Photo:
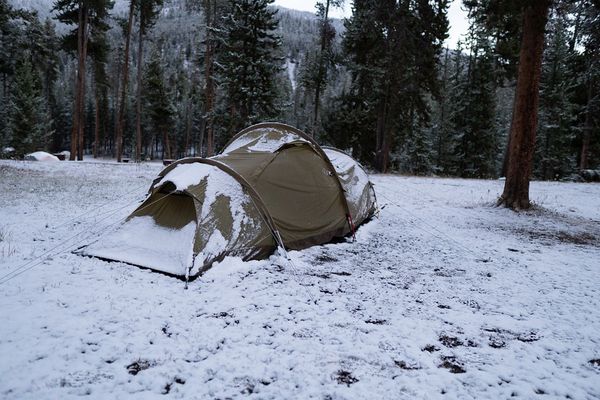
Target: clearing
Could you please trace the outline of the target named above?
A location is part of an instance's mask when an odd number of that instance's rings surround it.
[[[248,262],[229,257],[185,288],[182,281],[120,263],[110,263],[69,253],[119,223],[141,200],[161,166],[157,164],[126,164],[83,162],[47,163],[0,161],[0,399],[66,399],[88,394],[91,398],[274,398],[360,399],[471,398],[556,398],[591,399],[600,397],[600,184],[533,182],[531,195],[538,206],[534,211],[518,213],[491,206],[504,185],[498,181],[372,176],[381,208],[380,216],[359,229],[356,242],[331,244],[291,253],[293,265],[277,254],[267,260]]]

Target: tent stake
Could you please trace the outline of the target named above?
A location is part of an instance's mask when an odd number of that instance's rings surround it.
[[[353,242],[357,241],[356,240],[355,230],[355,226],[353,222],[351,214],[348,214],[347,216],[347,220],[349,224],[352,234],[353,238]]]
[[[184,289],[187,290],[188,288],[189,278],[191,270],[192,269],[194,264],[195,264],[195,259],[197,255],[195,254],[193,254],[191,265],[186,269],[185,282],[185,284]]]

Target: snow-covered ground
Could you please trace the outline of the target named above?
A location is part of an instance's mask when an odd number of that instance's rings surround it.
[[[490,206],[504,183],[495,181],[373,176],[382,209],[380,217],[360,228],[356,242],[330,244],[292,253],[293,266],[278,256],[246,263],[228,257],[185,289],[181,281],[124,264],[110,263],[69,253],[119,223],[141,200],[161,166],[152,164],[1,162],[0,172],[0,399],[64,399],[87,395],[92,398],[230,398],[405,399],[434,398],[552,398],[591,399],[600,397],[600,184],[532,183],[532,196],[539,207],[534,211],[519,214]]]

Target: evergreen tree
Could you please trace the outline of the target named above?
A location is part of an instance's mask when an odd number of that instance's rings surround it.
[[[540,120],[538,129],[536,151],[534,162],[534,174],[538,177],[544,179],[554,179],[562,177],[574,172],[575,160],[572,145],[575,135],[573,128],[575,124],[575,112],[574,105],[571,101],[576,81],[575,75],[570,69],[570,62],[571,54],[569,47],[568,25],[565,16],[558,10],[554,10],[550,20],[547,41],[547,45],[542,66],[542,72],[540,94]]]
[[[343,94],[334,99],[333,105],[324,111],[324,140],[345,151],[367,164],[372,164],[374,157],[374,144],[371,136],[364,132],[371,132],[373,127],[376,123],[377,116],[372,111],[371,105],[363,98],[360,92],[351,91],[353,92]]]
[[[142,137],[142,125],[141,121],[142,117],[142,75],[143,53],[143,45],[144,37],[155,23],[158,16],[163,5],[163,0],[148,0],[144,1],[140,1],[136,8],[139,15],[138,48],[137,82],[136,99],[136,142],[135,161],[141,161]]]
[[[48,115],[44,107],[44,102],[41,81],[39,74],[33,67],[30,61],[30,55],[26,52],[20,61],[17,65],[15,73],[15,83],[12,97],[9,106],[8,128],[11,139],[10,143],[15,150],[15,154],[19,157],[23,157],[27,153],[46,147],[46,140],[52,132],[48,131],[49,123]]]
[[[580,118],[580,130],[579,169],[583,170],[600,166],[600,47],[600,30],[598,26],[600,19],[600,5],[598,1],[581,0],[575,14],[582,17],[575,26],[571,48],[577,43],[583,46],[583,51],[578,61],[580,65],[579,71],[582,78],[579,83],[579,97],[577,102],[582,105]]]
[[[440,94],[438,98],[434,103],[432,108],[433,116],[433,120],[432,133],[434,138],[433,149],[434,164],[433,169],[434,173],[448,174],[450,169],[451,140],[454,129],[452,122],[452,111],[457,107],[457,103],[453,102],[455,100],[453,95],[456,85],[451,79],[453,59],[449,48],[444,49],[444,56],[440,74]],[[458,48],[453,53],[460,55],[462,50],[459,41]]]
[[[204,105],[203,112],[204,128],[200,140],[200,151],[202,152],[203,144],[204,130],[206,135],[206,155],[209,157],[214,154],[215,142],[215,134],[214,124],[216,113],[216,62],[218,53],[223,35],[219,22],[226,12],[225,0],[202,0],[202,8],[204,12],[205,26],[205,34],[203,58],[204,66]]]
[[[230,11],[223,20],[223,49],[219,58],[219,77],[224,89],[223,108],[226,115],[224,119],[227,124],[227,137],[221,139],[225,140],[240,129],[250,124],[267,119],[272,119],[278,115],[277,101],[278,93],[274,83],[282,61],[276,52],[280,45],[280,39],[273,31],[278,27],[278,21],[275,17],[277,11],[269,7],[273,0],[230,0]]]
[[[526,209],[530,207],[529,194],[529,184],[533,166],[533,158],[538,118],[539,86],[544,42],[545,28],[552,0],[533,0],[521,5],[523,16],[517,83],[509,143],[508,160],[508,165],[505,184],[502,196],[498,199],[498,204],[514,209]]]
[[[488,178],[496,175],[496,156],[499,147],[495,127],[495,97],[494,54],[486,30],[472,23],[468,38],[469,54],[466,60],[466,69],[463,76],[458,78],[457,92],[454,96],[456,109],[452,113],[453,130],[455,129],[453,154],[454,162],[453,173],[465,177],[478,177]]]
[[[165,83],[164,71],[159,50],[154,50],[146,70],[144,83],[145,87],[144,92],[144,96],[146,103],[145,108],[149,116],[153,130],[161,134],[162,140],[163,157],[169,159],[173,156],[170,134],[175,113],[174,106],[171,99],[171,93],[169,92]]]
[[[523,6],[524,2],[520,0],[463,0],[463,5],[468,11],[471,28],[475,27],[480,33],[484,31],[493,50],[494,64],[494,72],[497,82],[501,85],[507,81],[515,81],[517,74],[517,68],[519,57],[520,38],[522,29]]]
[[[93,124],[94,130],[92,151],[94,159],[98,157],[101,151],[102,143],[106,135],[106,122],[108,115],[107,102],[108,90],[110,86],[108,75],[106,70],[110,49],[106,35],[102,32],[90,46],[90,56],[92,60],[92,66],[94,89],[94,122]]]
[[[415,134],[414,123],[418,121],[418,129],[424,128],[428,122],[430,111],[427,95],[437,94],[437,62],[442,43],[446,36],[448,27],[446,15],[448,1],[444,0],[429,1],[421,0],[411,0],[374,2],[366,0],[356,0],[354,4],[354,11],[352,17],[346,24],[346,31],[343,43],[349,62],[348,67],[352,75],[352,90],[356,96],[368,104],[366,112],[377,116],[377,122],[365,130],[362,134],[375,138],[374,149],[375,156],[374,165],[377,170],[384,172],[389,168],[390,154],[394,147],[394,139],[405,140]]]
[[[397,162],[400,169],[415,175],[429,175],[433,169],[432,161],[433,155],[433,143],[431,139],[431,130],[427,129],[422,129],[425,125],[423,121],[419,121],[418,117],[413,111],[409,121],[410,125],[406,127],[406,137],[402,142],[401,150]]]
[[[319,24],[318,50],[313,58],[309,58],[305,65],[304,75],[302,80],[305,88],[314,93],[313,102],[312,125],[310,131],[311,135],[317,136],[320,122],[319,111],[321,104],[321,96],[326,87],[329,73],[336,65],[336,56],[334,47],[336,31],[329,17],[329,12],[331,8],[337,8],[343,6],[343,0],[325,0],[327,1],[315,3],[317,10],[316,14]]]
[[[55,0],[53,11],[57,12],[56,19],[67,25],[75,25],[74,29],[63,39],[67,49],[76,51],[77,57],[77,76],[76,80],[72,130],[71,137],[71,152],[70,159],[83,160],[84,119],[86,64],[89,42],[93,40],[98,33],[108,30],[107,20],[109,11],[115,4],[110,0]]]
[[[0,102],[0,145],[8,145],[9,139],[9,130],[7,125],[9,113],[9,102],[11,99],[11,87],[15,72],[18,59],[17,55],[20,55],[27,50],[27,36],[25,32],[28,22],[37,18],[34,13],[23,10],[19,10],[12,7],[7,0],[0,0],[0,73],[2,80]]]
[[[123,63],[121,75],[120,95],[118,101],[118,111],[116,123],[116,132],[115,136],[116,146],[116,154],[117,162],[121,162],[123,153],[123,144],[124,140],[123,135],[125,128],[125,115],[126,103],[128,102],[127,95],[129,80],[129,69],[130,47],[133,25],[134,14],[138,0],[129,0],[129,8],[127,21],[123,28],[125,43],[123,57]]]

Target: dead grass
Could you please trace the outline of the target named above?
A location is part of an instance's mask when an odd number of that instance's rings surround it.
[[[16,247],[13,242],[13,236],[11,231],[5,226],[0,226],[0,257],[5,258],[12,256],[16,253]]]

